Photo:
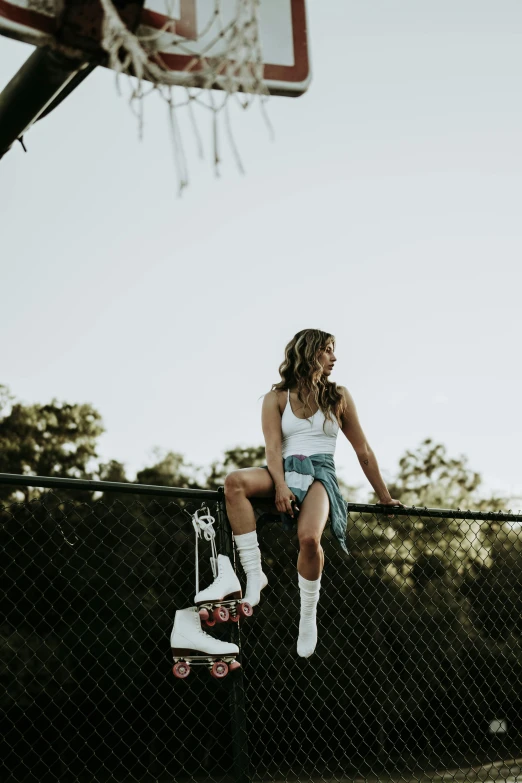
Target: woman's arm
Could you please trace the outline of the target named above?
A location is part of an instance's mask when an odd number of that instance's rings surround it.
[[[282,453],[282,442],[281,415],[276,392],[270,391],[264,397],[262,409],[262,427],[265,441],[265,445],[267,466],[275,486],[276,494],[275,503],[278,511],[289,514],[293,517],[291,502],[295,501],[295,497],[286,484],[285,480]]]
[[[342,431],[350,442],[356,453],[362,469],[378,497],[381,504],[394,505],[403,505],[398,501],[392,498],[380,473],[379,467],[375,455],[367,441],[359,421],[355,405],[353,399],[346,388],[338,387],[343,394],[345,401],[345,408],[342,419]]]

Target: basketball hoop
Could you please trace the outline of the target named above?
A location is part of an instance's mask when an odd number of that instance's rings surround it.
[[[190,113],[200,155],[203,156],[203,145],[192,108],[193,104],[201,105],[212,113],[213,131],[213,161],[216,172],[220,163],[219,146],[219,118],[222,113],[226,116],[224,124],[239,170],[243,171],[241,159],[234,141],[228,110],[228,101],[233,95],[244,109],[248,109],[255,99],[259,99],[262,107],[269,95],[269,90],[263,79],[264,68],[259,23],[260,0],[234,0],[236,6],[234,15],[224,15],[224,0],[213,0],[200,30],[191,30],[196,40],[180,39],[171,22],[176,11],[171,0],[167,0],[168,7],[164,19],[147,15],[144,20],[156,26],[141,25],[135,33],[131,32],[121,19],[112,0],[100,0],[104,15],[101,45],[108,56],[108,66],[117,73],[136,77],[130,96],[131,105],[138,107],[140,137],[143,132],[143,98],[150,91],[150,82],[167,103],[180,193],[189,184],[188,165],[176,112],[185,107]],[[169,70],[165,38],[171,38],[174,45],[188,61],[180,78],[180,71]],[[221,90],[220,94],[213,92],[217,88]]]
[[[240,155],[234,142],[229,110],[231,98],[245,110],[257,101],[270,128],[264,105],[271,94],[297,96],[306,91],[310,78],[305,0],[0,0],[0,33],[21,39],[49,49],[71,59],[72,67],[85,68],[86,63],[106,65],[116,72],[119,89],[122,76],[129,77],[131,105],[138,117],[140,136],[143,131],[144,96],[156,91],[167,102],[180,192],[188,185],[188,165],[178,115],[179,110],[187,109],[200,154],[204,153],[194,110],[194,106],[202,106],[211,113],[213,128],[213,162],[216,172],[220,163],[219,142],[222,131],[228,136],[238,168],[243,171]],[[60,102],[55,96],[53,106]]]

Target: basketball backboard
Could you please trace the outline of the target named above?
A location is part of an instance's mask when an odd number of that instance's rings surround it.
[[[209,60],[234,55],[229,52],[227,39],[221,32],[232,25],[237,12],[238,0],[221,0],[217,17],[215,0],[145,0],[137,33],[143,48],[168,72],[169,82],[185,86],[199,86],[197,76],[198,66],[193,64],[203,58]],[[307,22],[305,0],[261,0],[259,8],[259,28],[263,58],[263,84],[271,94],[294,96],[300,95],[306,90],[310,80]],[[54,36],[59,24],[59,9],[63,8],[64,0],[0,0],[0,33],[39,46],[55,44]],[[219,76],[215,86],[221,86]],[[245,53],[237,52],[240,59]]]

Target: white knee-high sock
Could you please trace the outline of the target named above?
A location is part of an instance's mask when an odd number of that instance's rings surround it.
[[[258,543],[256,530],[245,534],[234,535],[234,541],[236,545],[241,563],[247,578],[247,586],[245,594],[242,600],[254,606],[260,603],[260,591],[267,585],[267,580],[262,570],[261,555]]]
[[[299,635],[297,645],[297,652],[300,657],[307,657],[311,656],[315,649],[317,642],[316,610],[319,598],[321,577],[316,580],[307,580],[298,573],[298,581],[300,590],[301,610],[299,628]]]

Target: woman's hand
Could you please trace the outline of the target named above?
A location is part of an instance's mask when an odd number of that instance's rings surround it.
[[[404,505],[403,503],[396,499],[394,499],[389,496],[383,500],[379,500],[379,505],[394,506],[399,506],[403,507]],[[395,515],[388,514],[387,517],[389,519],[394,519]]]
[[[285,483],[280,485],[276,486],[275,503],[277,510],[281,513],[286,513],[293,518],[294,514],[291,503],[296,501],[295,495]]]
[[[403,508],[404,504],[398,500],[394,499],[390,497],[384,500],[379,500],[379,505],[401,506],[402,506]]]

